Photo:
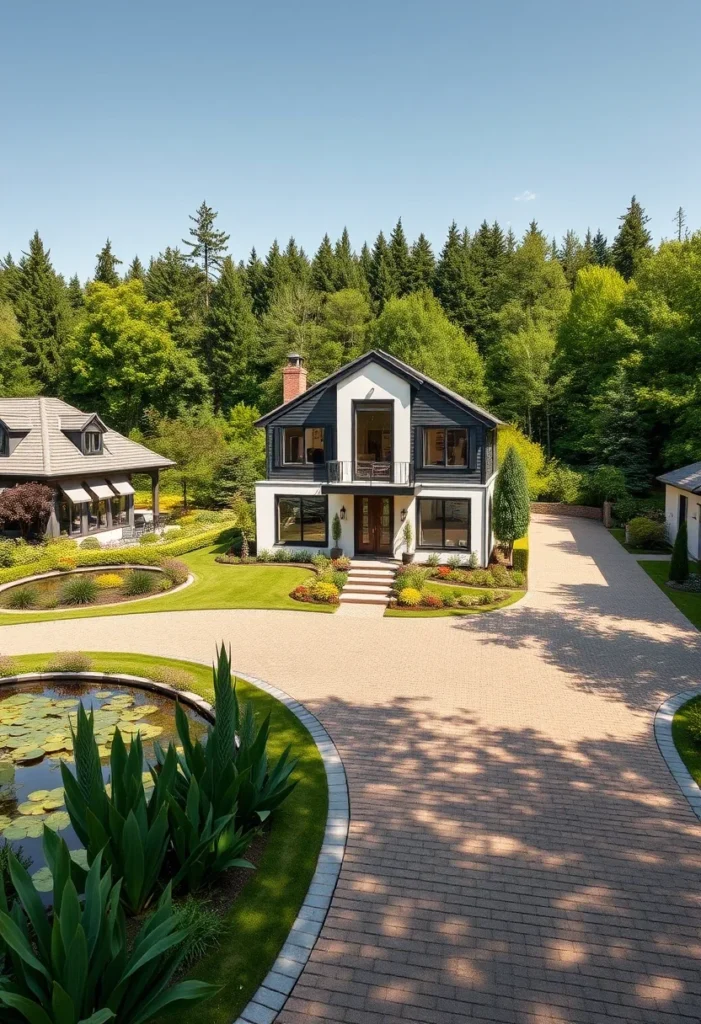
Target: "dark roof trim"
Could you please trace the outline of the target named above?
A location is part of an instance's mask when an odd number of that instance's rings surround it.
[[[437,392],[461,409],[467,409],[488,426],[495,426],[503,422],[490,413],[416,370],[402,361],[380,350],[372,350],[346,364],[293,399],[280,405],[257,420],[254,426],[263,427],[274,421],[279,414],[292,408],[329,387],[333,383],[337,383],[370,362],[375,362],[404,379],[418,389],[426,387]]]

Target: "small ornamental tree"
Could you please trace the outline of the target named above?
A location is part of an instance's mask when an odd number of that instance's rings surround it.
[[[255,528],[255,521],[251,505],[242,494],[236,494],[232,502],[232,507],[234,511],[236,519],[236,523],[241,532],[242,540],[240,556],[243,562],[249,557],[249,538]],[[233,546],[230,552],[233,553]]]
[[[15,522],[19,524],[22,536],[25,540],[33,530],[38,533],[43,533],[51,513],[54,496],[54,492],[51,487],[41,484],[32,482],[9,488],[0,493],[0,527]]]
[[[685,519],[680,524],[675,538],[669,572],[669,580],[675,582],[681,583],[687,580],[689,575],[688,545],[687,524]]]
[[[514,542],[527,534],[530,517],[530,506],[527,477],[523,461],[514,447],[510,447],[499,470],[495,486],[493,509],[493,527],[497,538],[505,549],[510,559]]]

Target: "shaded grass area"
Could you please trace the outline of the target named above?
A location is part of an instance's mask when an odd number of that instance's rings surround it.
[[[669,573],[670,561],[643,562],[639,563],[643,569],[654,581],[664,593],[697,629],[701,630],[701,593],[695,593],[679,591],[671,588],[666,585]]]
[[[701,697],[697,697],[681,707],[674,716],[672,724],[672,733],[675,745],[679,754],[692,777],[701,786],[701,744],[692,735],[688,727],[688,713],[692,707],[701,707]]]
[[[635,547],[625,543],[625,528],[614,527],[609,529],[609,533],[631,554],[653,554],[657,555],[664,554],[671,551],[671,547],[668,543],[661,547],[653,548],[647,548]]]
[[[300,762],[294,774],[299,783],[288,799],[273,816],[271,829],[259,865],[222,921],[221,944],[193,967],[188,976],[210,982],[220,987],[218,994],[192,1011],[199,1024],[228,1024],[237,1017],[267,973],[286,939],[313,877],[324,834],[328,805],[326,775],[321,757],[309,732],[289,710],[268,694],[243,680],[237,680],[239,698],[250,702],[259,717],[272,713],[272,725],[269,749],[271,757],[277,757],[289,743]],[[165,665],[185,670],[194,676],[192,689],[211,701],[213,694],[211,669],[195,663],[148,656],[89,652],[95,671],[111,671],[146,676],[153,665]],[[43,670],[54,655],[45,654],[13,657],[21,671]],[[189,1011],[182,1020],[192,1021]]]
[[[112,615],[208,609],[277,609],[307,612],[333,612],[337,606],[306,603],[293,600],[289,595],[296,586],[308,582],[314,575],[310,570],[282,565],[228,565],[215,562],[215,557],[227,551],[230,541],[226,537],[210,547],[197,550],[181,557],[196,578],[192,584],[180,592],[135,604],[129,603],[108,608],[96,606],[66,611],[24,612],[20,614],[0,614],[0,625],[15,625],[21,623]],[[111,566],[107,571],[114,571]]]
[[[501,601],[486,605],[482,605],[469,608],[446,608],[438,609],[416,608],[407,610],[393,609],[388,608],[385,612],[385,616],[392,617],[440,617],[460,615],[471,615],[480,614],[509,606],[517,602],[525,595],[526,591],[520,590],[511,592]],[[454,589],[461,596],[478,596],[484,593],[485,588],[477,588],[429,582],[425,584],[424,590],[444,597]]]

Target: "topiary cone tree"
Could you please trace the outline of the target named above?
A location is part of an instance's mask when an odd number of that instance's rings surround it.
[[[669,580],[676,582],[683,582],[687,580],[689,575],[688,542],[687,527],[685,519],[680,524],[675,539],[669,572]]]
[[[505,549],[509,559],[511,559],[514,541],[526,535],[530,518],[530,500],[525,466],[515,447],[511,446],[508,450],[498,473],[494,491],[493,510],[493,529],[498,540]]]

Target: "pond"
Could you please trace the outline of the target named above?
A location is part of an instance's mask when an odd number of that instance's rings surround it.
[[[20,582],[0,592],[0,608],[14,610],[48,610],[58,608],[75,608],[120,603],[140,599],[170,588],[172,584],[160,570],[140,567],[136,570],[104,567],[96,570],[64,573],[36,580]]]
[[[67,680],[51,685],[44,683],[0,688],[0,837],[32,860],[29,870],[39,891],[47,892],[52,886],[42,849],[43,824],[47,825],[61,835],[77,860],[84,862],[84,853],[66,812],[60,769],[62,759],[75,770],[72,752],[71,723],[75,726],[77,708],[81,699],[85,708],[95,712],[95,737],[98,742],[105,781],[109,783],[109,754],[114,728],[118,726],[126,743],[139,730],[144,746],[144,780],[152,785],[148,764],[155,764],[154,739],[165,748],[172,739],[178,745],[174,701],[160,694],[119,685],[71,683]],[[205,736],[208,722],[196,712],[183,705],[189,720],[192,738]]]

